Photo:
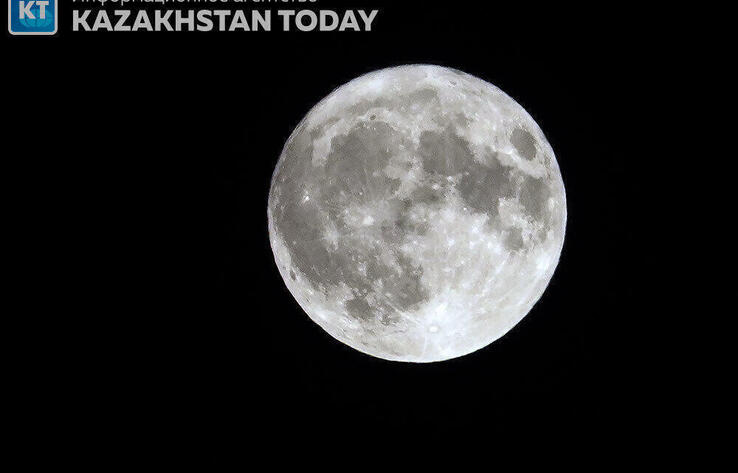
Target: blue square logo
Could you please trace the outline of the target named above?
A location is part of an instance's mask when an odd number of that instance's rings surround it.
[[[56,33],[58,28],[58,4],[57,0],[8,0],[8,28],[10,33],[14,35],[52,35]]]

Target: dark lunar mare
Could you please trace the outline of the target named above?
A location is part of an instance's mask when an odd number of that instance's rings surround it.
[[[336,136],[331,143],[331,149],[323,166],[311,165],[312,140],[301,136],[305,129],[299,129],[285,151],[286,156],[275,178],[278,184],[273,189],[277,204],[272,212],[276,227],[288,245],[293,263],[314,287],[326,293],[344,282],[354,295],[344,305],[350,315],[363,319],[379,316],[382,323],[391,324],[398,310],[407,310],[428,297],[420,282],[422,270],[396,249],[409,227],[402,227],[409,206],[395,197],[400,181],[389,178],[383,171],[402,140],[387,123],[376,121],[359,123],[345,135]],[[385,203],[390,210],[389,219],[378,224],[376,229],[355,229],[347,224],[343,210],[358,202],[373,206]],[[324,237],[326,228],[335,228],[338,236],[333,243]],[[391,251],[390,265],[379,255],[383,252]],[[370,292],[378,294],[371,303],[366,298]],[[364,272],[358,270],[359,266],[365,267]]]
[[[544,230],[550,226],[551,216],[545,207],[552,192],[545,177],[535,178],[525,174],[515,167],[503,165],[498,158],[498,153],[488,148],[482,162],[475,160],[468,142],[456,132],[453,127],[449,126],[442,132],[426,131],[421,134],[418,152],[421,157],[424,170],[431,175],[460,178],[456,187],[465,204],[475,211],[485,213],[489,216],[488,224],[496,230],[500,199],[518,197],[527,215],[534,220],[541,223]],[[536,153],[535,140],[529,132],[520,128],[514,128],[511,139],[518,151],[527,159],[533,159]],[[518,250],[524,248],[520,229],[510,229],[505,243],[509,250]],[[545,230],[537,235],[539,241],[545,238]],[[440,184],[447,186],[448,181],[441,179]],[[444,194],[445,190],[434,193]]]

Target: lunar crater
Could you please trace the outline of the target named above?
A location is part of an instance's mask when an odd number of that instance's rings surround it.
[[[520,105],[491,84],[458,71],[435,66],[406,66],[369,73],[335,90],[309,112],[286,143],[274,173],[268,204],[269,230],[274,257],[287,286],[309,316],[335,338],[365,353],[391,360],[421,362],[444,360],[469,353],[498,339],[524,317],[543,292],[554,271],[563,244],[566,216],[565,190],[555,157],[541,130]]]

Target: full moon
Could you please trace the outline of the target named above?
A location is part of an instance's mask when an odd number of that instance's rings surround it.
[[[566,198],[561,174],[552,149],[538,125],[520,105],[494,85],[457,70],[429,65],[411,65],[375,71],[357,78],[333,91],[307,114],[286,142],[272,178],[268,206],[269,236],[275,260],[288,289],[311,319],[336,339],[366,354],[393,361],[428,362],[445,360],[471,353],[502,337],[526,315],[542,295],[556,268],[563,245],[566,221]]]

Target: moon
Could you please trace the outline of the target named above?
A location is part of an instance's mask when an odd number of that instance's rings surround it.
[[[567,215],[565,189],[555,154],[538,125],[518,103],[492,84],[458,70],[430,65],[409,65],[371,72],[338,88],[312,108],[287,140],[273,174],[268,203],[268,229],[275,260],[286,286],[308,316],[334,338],[363,353],[388,360],[408,362],[435,362],[465,355],[491,344],[517,324],[541,297],[556,268],[563,245]]]

